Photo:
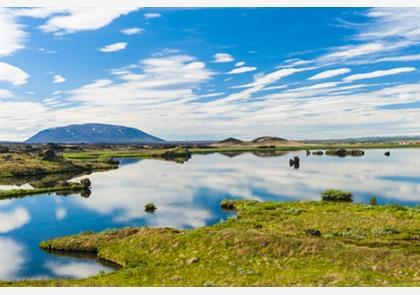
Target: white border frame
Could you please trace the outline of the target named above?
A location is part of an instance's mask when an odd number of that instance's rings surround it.
[[[257,7],[420,7],[420,1],[412,0],[101,0],[20,0],[0,0],[0,7],[107,7],[111,8],[116,7],[124,7],[128,6],[161,8],[166,7]]]

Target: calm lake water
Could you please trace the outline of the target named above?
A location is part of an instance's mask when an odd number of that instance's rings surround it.
[[[286,201],[291,200],[319,200],[322,191],[331,187],[351,191],[355,194],[355,202],[367,202],[371,196],[376,196],[380,204],[399,204],[411,206],[420,205],[420,149],[392,149],[390,158],[383,155],[385,150],[367,150],[364,157],[306,156],[304,151],[277,155],[263,154],[258,155],[250,153],[225,155],[221,154],[195,155],[185,164],[156,160],[122,159],[120,169],[94,173],[88,176],[92,183],[92,193],[88,199],[77,195],[62,196],[44,194],[0,201],[0,280],[12,280],[28,278],[67,277],[85,277],[102,271],[112,271],[111,267],[91,258],[49,254],[39,249],[38,244],[43,240],[59,236],[126,226],[138,226],[191,228],[214,224],[230,214],[220,209],[219,202],[226,198]],[[289,159],[297,154],[300,158],[300,169],[289,168]],[[144,212],[144,205],[152,201],[158,208],[154,215]]]

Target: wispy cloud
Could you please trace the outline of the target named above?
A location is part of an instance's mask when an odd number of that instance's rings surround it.
[[[239,67],[235,68],[228,72],[228,74],[237,74],[249,72],[257,70],[257,68],[256,67],[248,66],[242,66],[244,67]]]
[[[386,57],[375,60],[373,61],[376,62],[403,62],[416,61],[420,61],[420,54],[415,54],[413,55],[408,55],[396,56]]]
[[[22,17],[38,18],[47,20],[39,27],[44,33],[52,33],[56,35],[61,35],[75,33],[81,31],[96,30],[104,27],[108,25],[115,19],[138,9],[136,6],[131,8],[115,8],[111,9],[101,8],[73,8],[69,9],[59,8],[31,8],[19,9],[0,8],[2,32],[0,35],[0,56],[7,56],[11,55],[17,51],[25,48],[25,44],[31,35],[25,30],[25,26],[19,23]]]
[[[149,19],[158,18],[162,16],[162,15],[158,13],[146,13],[145,15],[144,13],[144,17],[147,19]]]
[[[21,69],[15,66],[8,64],[9,63],[0,62],[0,81],[7,82],[17,86],[25,84],[30,76],[30,75]]]
[[[24,48],[25,47],[25,43],[28,37],[28,33],[24,31],[24,26],[17,23],[17,20],[13,10],[5,8],[0,8],[1,22],[0,45],[0,56],[7,56],[11,55],[15,52]]]
[[[307,79],[309,80],[313,80],[324,79],[340,75],[347,73],[349,73],[351,70],[347,68],[342,68],[340,69],[328,70],[317,74]]]
[[[351,75],[347,77],[346,76],[343,80],[347,82],[351,82],[357,80],[373,78],[375,78],[403,73],[411,72],[416,70],[416,68],[410,67],[400,67],[402,68],[398,68],[386,70],[380,70],[367,73],[357,74]]]
[[[115,19],[138,9],[137,7],[128,8],[115,8],[111,9],[103,8],[97,8],[93,9],[89,8],[52,9],[50,8],[36,8],[17,10],[17,15],[38,18],[48,18],[46,22],[39,27],[46,33],[54,33],[55,35],[59,35],[75,33],[80,31],[95,30],[102,28],[110,24]]]
[[[230,54],[226,53],[218,53],[214,55],[214,59],[213,62],[217,63],[221,63],[230,62],[234,61],[234,59]]]
[[[53,77],[53,81],[52,83],[56,84],[60,83],[64,83],[66,80],[63,76],[59,75],[54,75]]]
[[[131,27],[133,28],[129,28],[121,30],[122,33],[127,35],[131,35],[140,34],[145,31],[144,29],[136,27]]]
[[[116,43],[110,44],[98,49],[99,51],[107,53],[111,52],[115,52],[123,50],[127,47],[127,43],[125,42],[118,42]]]

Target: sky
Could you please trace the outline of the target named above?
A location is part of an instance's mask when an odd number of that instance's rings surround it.
[[[419,69],[420,65],[420,8],[184,8],[134,8],[0,8],[0,140],[24,140],[42,129],[80,123],[106,123],[134,127],[167,140],[214,140],[232,137],[248,140],[260,136],[277,136],[290,139],[323,139],[374,136],[420,135]]]

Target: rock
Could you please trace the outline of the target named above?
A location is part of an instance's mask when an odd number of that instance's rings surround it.
[[[198,257],[193,257],[186,262],[189,264],[198,263],[200,260]]]
[[[289,165],[290,167],[294,167],[294,169],[298,169],[300,166],[300,158],[298,156],[294,156],[294,158],[289,160]]]
[[[305,233],[308,235],[315,236],[319,236],[317,237],[321,236],[321,232],[319,230],[313,229],[308,229],[304,231],[306,232]]]
[[[347,150],[343,148],[339,149],[333,150],[327,150],[325,153],[326,155],[342,157],[349,156],[362,156],[366,153],[362,150],[356,150],[358,149],[351,150]]]
[[[234,210],[235,208],[234,203],[231,201],[227,200],[223,200],[221,203],[221,208],[227,210]]]
[[[40,157],[41,155],[42,160],[48,161],[52,161],[57,160],[57,156],[54,150],[54,149],[49,148],[49,149],[44,150],[40,152]]]

